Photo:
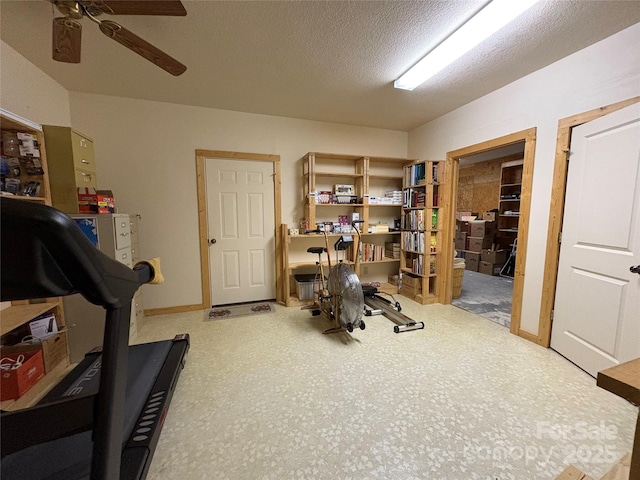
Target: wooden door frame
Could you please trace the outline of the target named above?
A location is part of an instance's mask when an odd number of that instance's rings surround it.
[[[550,346],[552,323],[552,314],[555,302],[560,249],[560,240],[565,202],[567,176],[572,130],[573,128],[631,105],[640,102],[640,96],[564,118],[559,120],[555,156],[555,161],[553,177],[544,271],[537,343],[546,347]]]
[[[446,293],[445,303],[449,304],[452,300],[452,282],[455,221],[456,193],[458,188],[459,158],[485,152],[524,141],[525,145],[518,234],[518,242],[514,281],[510,332],[533,342],[539,343],[537,336],[521,329],[522,302],[528,234],[536,137],[537,128],[533,127],[521,131],[456,150],[447,153],[451,182],[449,182],[450,190],[447,194],[451,207],[447,215],[447,225],[445,229],[443,254],[445,255]]]
[[[196,170],[199,238],[201,266],[202,308],[209,308],[211,304],[211,294],[210,287],[211,283],[209,265],[208,220],[207,210],[206,191],[205,159],[208,158],[244,161],[263,161],[273,163],[274,187],[274,220],[275,252],[276,263],[275,267],[276,285],[276,296],[278,301],[282,301],[282,275],[281,232],[279,227],[282,222],[281,217],[281,188],[280,155],[211,150],[198,150],[196,152]]]

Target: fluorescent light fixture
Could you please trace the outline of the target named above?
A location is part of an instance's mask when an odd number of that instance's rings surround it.
[[[493,0],[480,11],[434,49],[408,71],[394,82],[394,87],[399,89],[412,90],[456,60],[521,14],[540,0]]]

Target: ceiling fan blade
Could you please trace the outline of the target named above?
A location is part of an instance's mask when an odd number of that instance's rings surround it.
[[[79,1],[87,8],[92,8],[104,13],[120,15],[152,15],[175,16],[185,16],[187,12],[180,0],[141,0],[137,1],[123,0],[83,0]]]
[[[69,63],[80,63],[81,55],[81,36],[82,26],[78,21],[65,17],[53,18],[52,39],[52,58],[57,61]]]
[[[99,28],[104,34],[170,73],[175,76],[179,76],[186,71],[186,66],[182,64],[164,52],[115,22],[107,20],[100,21]]]

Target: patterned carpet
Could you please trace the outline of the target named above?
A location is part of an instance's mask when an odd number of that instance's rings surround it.
[[[329,322],[306,311],[275,305],[276,314],[248,316],[240,324],[232,319],[202,323],[203,311],[146,318],[137,341],[171,338],[178,332],[190,332],[192,344],[187,363],[179,381],[149,473],[149,480],[172,480],[178,478],[223,480],[282,479],[337,480],[341,479],[534,480],[551,479],[571,463],[598,479],[618,457],[631,449],[637,409],[616,396],[597,387],[594,379],[559,355],[510,334],[506,328],[455,307],[438,305],[422,306],[400,296],[405,314],[426,324],[425,329],[402,335],[392,333],[392,323],[383,317],[370,317],[364,331],[323,336]]]

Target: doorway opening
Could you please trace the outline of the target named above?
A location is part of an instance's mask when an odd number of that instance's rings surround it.
[[[456,200],[456,236],[455,243],[457,263],[465,266],[460,287],[454,292],[452,304],[477,314],[508,328],[511,323],[512,297],[518,234],[525,141],[459,158],[458,181]],[[482,220],[485,224],[467,223],[471,218]]]
[[[467,294],[456,302],[453,298],[454,259],[451,254],[452,274],[447,280],[447,290],[452,293],[447,300],[455,305],[464,302],[469,310],[471,305],[490,319],[508,327],[512,333],[534,341],[535,336],[520,329],[520,322],[534,158],[535,154],[536,127],[449,152],[447,157],[451,164],[452,184],[451,203],[454,207],[450,219],[452,245],[457,240],[455,251],[459,251],[458,257],[465,257],[465,270],[461,287]],[[490,221],[471,230],[462,232],[466,216],[473,217],[474,215]],[[489,251],[482,261],[482,249]],[[486,273],[480,273],[480,266]]]

